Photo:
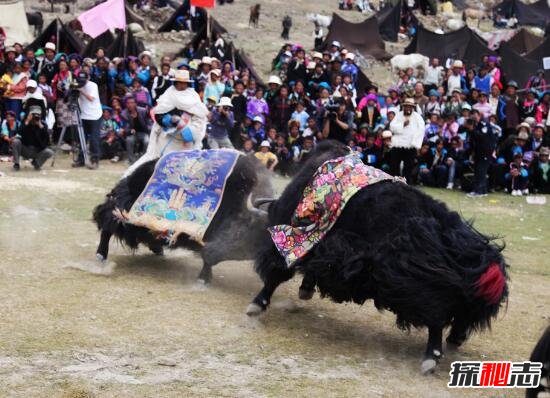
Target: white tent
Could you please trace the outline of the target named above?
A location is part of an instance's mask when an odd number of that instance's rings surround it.
[[[23,44],[31,42],[33,38],[31,34],[27,20],[24,4],[23,0],[0,0],[0,26],[4,31],[6,35],[5,46],[12,45],[17,42]]]

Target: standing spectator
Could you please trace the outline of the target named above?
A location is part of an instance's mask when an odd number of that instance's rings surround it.
[[[497,138],[493,131],[492,127],[486,122],[482,120],[478,112],[473,112],[472,118],[466,121],[464,125],[469,134],[471,147],[473,152],[474,170],[473,190],[467,196],[473,198],[483,196],[487,196],[488,189],[487,184],[487,175],[491,162],[493,154],[496,148]]]
[[[49,42],[44,45],[44,52],[45,56],[39,63],[38,72],[44,74],[48,82],[51,82],[55,75],[57,71],[56,62],[55,55],[56,57],[56,47],[54,43]]]
[[[208,82],[205,87],[204,92],[204,102],[206,106],[208,98],[213,97],[215,98],[215,103],[217,103],[223,94],[225,90],[225,86],[220,80],[220,70],[214,68],[209,74],[209,78]]]
[[[285,40],[289,40],[289,33],[290,29],[292,26],[292,20],[290,16],[286,15],[283,19],[282,21],[282,25],[283,29],[281,34],[281,38],[282,38]]]
[[[411,175],[417,151],[421,147],[425,131],[425,123],[421,115],[415,112],[416,104],[412,98],[406,98],[402,105],[403,110],[398,113],[390,124],[390,129],[392,133],[392,147],[390,157],[390,174],[396,176],[400,175],[401,162],[403,162],[403,175],[406,179],[408,183],[412,183]]]
[[[151,92],[153,100],[156,104],[157,99],[171,86],[171,71],[170,64],[162,64],[161,67],[160,74],[154,77],[152,88],[152,92]]]
[[[467,88],[465,79],[462,74],[463,70],[463,63],[459,60],[455,60],[452,65],[451,73],[447,79],[445,83],[447,88],[447,95],[452,95],[455,90],[461,90],[458,92],[466,92]]]
[[[264,93],[262,88],[258,87],[253,98],[248,101],[247,109],[247,113],[253,117],[257,116],[261,117],[264,124],[269,114],[269,108],[267,103],[263,96]]]
[[[212,111],[209,117],[208,138],[208,144],[211,149],[228,148],[234,148],[229,137],[230,134],[234,125],[234,118],[232,110],[233,105],[228,97],[222,97],[216,108]]]
[[[507,84],[505,94],[500,96],[498,104],[497,114],[504,128],[504,138],[514,133],[516,127],[520,122],[520,109],[518,99],[516,92],[518,88],[518,84],[515,81],[511,80]]]
[[[427,92],[437,89],[441,85],[443,73],[443,67],[439,63],[439,58],[432,58],[429,66],[426,72],[426,76],[424,81]]]
[[[539,152],[539,155],[531,165],[532,184],[535,193],[539,193],[550,194],[550,161],[549,163],[550,149],[547,147],[542,147]]]
[[[305,110],[304,104],[302,102],[298,102],[296,106],[296,110],[292,113],[291,118],[291,120],[295,120],[299,122],[300,127],[299,128],[300,132],[303,132],[307,126],[307,122],[309,118],[309,115]]]
[[[89,80],[89,75],[85,72],[80,72],[77,78],[77,81],[80,87],[80,94],[78,101],[83,130],[90,144],[91,160],[91,164],[85,166],[91,169],[97,169],[100,156],[100,119],[102,115],[102,107],[100,102],[98,88],[97,84]],[[84,166],[84,160],[82,151],[80,151],[79,158],[75,165],[77,167]]]

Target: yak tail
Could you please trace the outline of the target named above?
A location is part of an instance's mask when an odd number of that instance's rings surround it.
[[[493,262],[479,278],[475,284],[476,296],[481,298],[486,301],[486,303],[491,305],[496,304],[500,301],[505,291],[506,282],[506,278],[499,264]]]

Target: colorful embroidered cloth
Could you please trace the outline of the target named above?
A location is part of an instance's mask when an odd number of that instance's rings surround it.
[[[386,180],[393,180],[392,176],[382,171],[364,164],[356,153],[327,161],[318,168],[308,186],[304,189],[303,196],[296,209],[291,219],[291,225],[276,225],[268,229],[277,248],[289,267],[297,260],[305,255],[328,233],[335,223],[351,197],[365,186]],[[403,181],[399,178],[395,180]]]
[[[227,179],[231,174],[239,156],[239,151],[225,150],[193,150],[174,152],[165,155],[158,161],[153,175],[142,193],[130,210],[127,216],[128,222],[134,225],[145,227],[162,235],[173,244],[176,240],[180,233],[185,233],[198,242],[202,243],[203,236],[215,215],[221,202]]]

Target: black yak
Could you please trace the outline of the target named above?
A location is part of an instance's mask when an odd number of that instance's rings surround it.
[[[540,382],[537,388],[527,389],[526,398],[546,398],[550,397],[550,326],[548,326],[532,352],[530,359],[531,362],[539,362],[543,364]]]
[[[501,253],[502,249],[463,220],[458,214],[419,190],[400,182],[384,181],[363,188],[351,197],[334,226],[312,250],[289,267],[269,236],[264,236],[256,258],[255,269],[265,285],[248,307],[247,314],[252,316],[266,310],[276,288],[298,272],[305,275],[300,288],[300,298],[309,299],[316,286],[322,297],[328,297],[337,302],[354,302],[360,304],[371,298],[378,309],[388,309],[396,314],[398,327],[404,329],[428,327],[429,336],[422,366],[423,373],[432,372],[442,354],[442,336],[444,327],[451,326],[447,341],[450,345],[459,346],[468,338],[470,332],[488,327],[508,296],[506,264]],[[279,199],[269,206],[268,226],[290,224],[291,218],[315,172],[325,161],[349,154],[349,147],[330,141],[319,144],[312,156],[287,187]]]
[[[263,173],[258,161],[252,157],[240,156],[227,180],[222,201],[216,214],[205,233],[203,240],[205,245],[201,245],[184,234],[180,235],[172,247],[183,247],[200,252],[204,264],[199,276],[199,282],[210,283],[212,276],[212,267],[220,261],[249,259],[253,258],[254,252],[265,230],[265,218],[258,209],[248,209],[247,203],[250,195],[271,195],[270,179]],[[161,255],[167,243],[164,239],[159,239],[147,228],[135,226],[124,222],[114,214],[120,211],[129,211],[133,204],[141,194],[154,171],[157,159],[146,163],[135,170],[133,174],[119,181],[107,196],[105,201],[94,209],[93,218],[102,235],[97,250],[97,258],[102,261],[107,259],[111,235],[116,236],[123,244],[133,250],[137,249],[140,243],[146,245],[153,253]]]

